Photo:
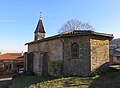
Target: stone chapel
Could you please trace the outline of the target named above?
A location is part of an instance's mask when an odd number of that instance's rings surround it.
[[[28,71],[32,71],[38,75],[42,76],[48,73],[48,63],[51,61],[57,61],[57,60],[62,62],[62,74],[65,76],[72,75],[87,76],[91,74],[91,72],[97,69],[104,64],[108,62],[109,62],[109,42],[113,39],[113,35],[111,34],[101,33],[90,30],[75,30],[64,32],[63,33],[48,37],[45,37],[46,30],[45,32],[44,26],[42,21],[42,17],[40,17],[36,28],[34,34],[34,40],[25,44],[28,46],[28,50],[26,54],[25,55],[25,70]]]

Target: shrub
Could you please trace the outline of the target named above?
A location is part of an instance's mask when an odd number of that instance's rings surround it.
[[[31,75],[31,76],[36,74],[32,71],[24,71],[24,73],[22,74],[27,75]]]
[[[55,61],[53,61],[49,62],[48,67],[48,71],[50,75],[59,76],[61,76],[62,72],[61,73],[62,69],[62,62],[59,60]]]
[[[115,72],[119,72],[119,70],[111,67],[106,67],[98,69],[92,73],[93,77],[95,75],[103,75],[103,76],[108,74],[109,73]]]

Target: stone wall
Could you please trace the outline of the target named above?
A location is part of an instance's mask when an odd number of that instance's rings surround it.
[[[92,71],[98,68],[108,62],[109,62],[109,40],[101,39],[90,39],[90,47],[91,53],[90,54],[91,58],[90,56],[91,60],[91,71]]]
[[[63,70],[63,74],[66,76],[73,75],[86,76],[91,74],[91,70],[92,71],[98,68],[102,65],[107,62],[109,62],[109,40],[105,37],[98,36],[94,36],[88,35],[90,36],[82,36],[84,35],[80,36],[66,37],[62,38],[62,40],[64,43],[64,53],[63,50],[62,43],[59,38],[57,39],[50,40],[37,43],[28,45],[28,53],[33,52],[34,52],[34,59],[33,63],[34,65],[33,69],[36,74],[41,75],[42,69],[42,68],[39,63],[40,63],[41,60],[40,55],[41,52],[47,52],[48,58],[48,62],[54,60],[63,60],[63,66],[64,66]],[[73,43],[77,43],[79,46],[79,59],[73,59],[71,55],[71,46]],[[64,61],[63,58],[63,52],[64,54]]]
[[[62,60],[62,44],[60,40],[58,39],[53,39],[55,40],[51,40],[37,43],[28,45],[28,53],[33,52],[34,52],[34,59],[33,63],[34,63],[33,67],[33,71],[39,75],[41,75],[42,67],[40,64],[41,58],[40,57],[40,53],[45,52],[47,52],[48,56],[48,61],[57,60]]]
[[[28,52],[34,52],[38,51],[43,52],[47,52],[50,60],[61,60],[62,59],[61,55],[62,57],[62,44],[60,40],[58,39],[53,39],[55,40],[51,40],[37,43],[28,45]]]
[[[89,37],[87,36],[81,36],[77,37],[70,37],[64,38],[64,46],[65,44],[64,48],[64,52],[65,56],[64,57],[64,74],[67,75],[81,75],[79,76],[83,75],[81,76],[85,75],[89,75],[90,71],[90,65],[89,61],[90,63],[89,59],[90,55],[88,54],[90,54],[89,49],[90,44],[89,41]],[[73,59],[71,56],[71,46],[73,43],[77,43],[79,46],[79,59]]]

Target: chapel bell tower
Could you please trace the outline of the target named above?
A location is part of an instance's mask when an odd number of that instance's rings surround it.
[[[40,40],[44,38],[45,37],[45,33],[47,32],[45,32],[42,20],[42,19],[41,15],[37,25],[36,29],[34,33],[34,41]]]

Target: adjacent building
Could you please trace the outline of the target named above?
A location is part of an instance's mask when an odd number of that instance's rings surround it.
[[[117,39],[113,39],[111,43],[110,44],[110,64],[113,65],[120,65],[120,39],[119,38]]]
[[[23,67],[24,61],[24,56],[20,53],[4,53],[6,54],[1,54],[0,57],[0,71],[2,72],[9,73],[17,71],[17,69]]]

